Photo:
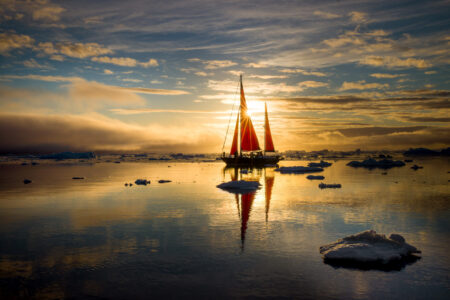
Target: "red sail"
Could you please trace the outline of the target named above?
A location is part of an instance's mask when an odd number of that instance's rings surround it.
[[[241,151],[253,151],[260,150],[259,144],[256,133],[253,126],[250,116],[247,115],[247,106],[243,88],[242,81],[241,79],[240,92],[240,98],[241,120]]]
[[[230,152],[231,155],[236,155],[238,151],[238,135],[239,119],[239,115],[238,115],[236,123],[236,125],[233,138],[232,144]]]
[[[265,103],[265,152],[275,152],[275,150],[273,142],[270,128],[269,123],[268,115],[267,110],[267,106]]]

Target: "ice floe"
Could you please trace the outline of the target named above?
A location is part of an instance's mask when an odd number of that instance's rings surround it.
[[[368,168],[370,169],[375,168],[388,169],[394,167],[398,167],[405,166],[404,162],[398,160],[396,161],[388,159],[383,159],[378,161],[372,158],[368,158],[368,159],[361,161],[352,161],[347,164],[347,166]]]
[[[415,171],[419,169],[422,169],[423,167],[424,166],[419,166],[415,164],[415,165],[412,166],[411,169],[415,170]]]
[[[281,167],[274,170],[283,174],[289,174],[291,173],[296,174],[300,174],[317,172],[321,172],[325,169],[318,167],[313,167],[298,166],[294,166],[290,167]]]
[[[217,185],[218,188],[234,193],[248,193],[256,190],[260,188],[261,184],[260,183],[255,181],[250,181],[240,180],[238,181],[233,181],[227,182]]]
[[[150,181],[149,181],[145,179],[137,179],[135,182],[136,185],[145,185],[150,184]]]
[[[339,262],[350,262],[364,264],[359,266],[363,268],[365,263],[375,264],[388,264],[394,261],[398,261],[417,253],[422,253],[417,248],[405,242],[405,240],[400,234],[391,234],[389,238],[382,234],[378,234],[373,230],[368,230],[342,238],[333,243],[321,246],[320,251],[325,261],[338,263]]]
[[[321,168],[328,167],[332,165],[333,164],[322,160],[319,163],[315,162],[311,162],[307,165],[310,167],[317,167]]]
[[[170,180],[159,180],[158,183],[169,183],[173,181]]]
[[[32,183],[32,180],[26,179],[25,180],[24,178],[23,183],[26,184]]]
[[[318,185],[320,189],[331,188],[340,188],[342,187],[341,184],[329,184],[321,183]]]
[[[74,176],[76,177],[72,177],[72,179],[77,180],[81,180],[86,178],[82,177]]]
[[[308,175],[306,178],[310,180],[322,180],[326,177],[320,175],[314,176],[316,175]]]

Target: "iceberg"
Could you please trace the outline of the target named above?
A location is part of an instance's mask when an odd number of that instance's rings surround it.
[[[24,184],[28,184],[32,183],[32,180],[26,179],[24,179],[23,182]]]
[[[352,161],[347,164],[347,166],[356,167],[356,168],[360,167],[372,169],[374,168],[389,169],[389,168],[405,166],[405,163],[399,160],[398,161],[394,161],[389,159],[383,159],[378,161],[372,158],[369,158],[365,160],[360,162],[361,161]]]
[[[331,166],[333,164],[322,160],[318,163],[314,162],[311,162],[307,165],[310,167],[318,167],[322,168]]]
[[[414,254],[421,253],[417,248],[407,243],[401,235],[397,234],[391,234],[388,238],[383,234],[378,234],[373,230],[368,230],[342,238],[331,244],[320,246],[320,252],[323,256],[324,262],[337,266],[348,266],[365,269],[384,269],[389,270],[386,265],[404,260],[406,263],[418,259]]]
[[[136,185],[146,185],[151,183],[151,182],[145,179],[137,179],[135,182]]]
[[[330,184],[320,183],[319,186],[320,189],[331,188],[340,188],[342,187],[341,184]]]
[[[414,165],[410,168],[416,171],[419,169],[422,169],[423,167],[424,166],[419,166],[415,164],[416,165]]]
[[[170,180],[159,180],[158,183],[169,183],[173,181]]]
[[[274,170],[283,174],[292,174],[290,173],[296,174],[300,174],[317,172],[321,172],[325,169],[318,167],[313,167],[298,166],[294,166],[290,167],[281,167]]]
[[[310,180],[322,180],[326,177],[319,175],[318,176],[312,175],[308,175],[306,178]]]
[[[250,181],[240,180],[238,181],[233,181],[227,182],[217,185],[218,188],[234,193],[248,193],[256,190],[260,188],[261,184],[260,183],[255,181]]]

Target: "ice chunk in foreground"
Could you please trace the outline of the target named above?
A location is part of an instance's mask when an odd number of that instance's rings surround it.
[[[240,180],[238,181],[233,181],[227,182],[217,185],[218,188],[229,191],[235,193],[248,193],[256,190],[260,188],[260,183],[255,181],[250,181]]]
[[[356,263],[376,263],[387,264],[408,257],[415,253],[421,253],[417,248],[405,242],[405,240],[400,234],[391,234],[388,239],[384,234],[378,234],[373,230],[368,230],[357,234],[348,236],[333,243],[326,245],[320,246],[320,252],[325,260],[332,261],[350,261]]]
[[[323,168],[315,167],[295,166],[291,166],[293,167],[281,167],[274,170],[283,174],[291,174],[289,173],[298,174],[309,173],[318,172],[322,172],[323,170]]]
[[[145,179],[137,179],[135,182],[136,185],[145,185],[150,184],[150,181],[149,181]]]

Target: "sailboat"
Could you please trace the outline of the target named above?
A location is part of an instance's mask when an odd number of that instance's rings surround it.
[[[275,154],[275,149],[270,129],[267,108],[267,104],[265,103],[264,147],[264,150],[261,150],[257,136],[250,117],[247,112],[247,105],[244,92],[242,80],[242,75],[240,75],[240,105],[236,121],[232,144],[229,155],[226,155],[224,151],[221,158],[229,167],[263,167],[267,165],[276,165],[279,161],[283,159],[280,155]]]

